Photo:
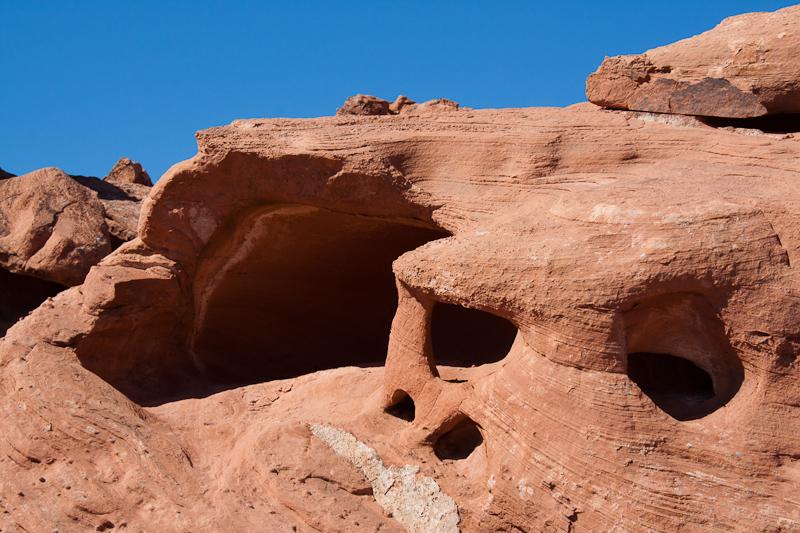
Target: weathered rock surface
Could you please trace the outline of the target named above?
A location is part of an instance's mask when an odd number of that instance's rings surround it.
[[[105,182],[93,177],[71,176],[56,168],[46,168],[18,177],[10,176],[0,182],[0,284],[0,335],[20,317],[25,315],[48,297],[53,296],[65,288],[82,283],[90,268],[122,243],[135,237],[142,200],[149,193],[150,187],[141,184]]]
[[[800,140],[644,121],[586,104],[563,109],[486,110],[376,117],[342,116],[303,120],[244,120],[198,133],[198,156],[172,167],[145,201],[137,237],[102,260],[81,285],[61,293],[12,327],[0,343],[0,501],[3,524],[33,531],[197,531],[401,531],[388,509],[418,509],[420,522],[445,531],[453,522],[430,498],[456,502],[459,531],[795,531],[799,529],[800,419],[798,262],[800,258]],[[404,501],[380,501],[376,456],[385,470],[428,489],[398,491]],[[322,425],[343,438],[343,449],[331,438],[313,434]]]
[[[726,19],[715,28],[700,35],[636,55],[607,57],[598,70],[587,78],[587,99],[604,107],[642,111],[735,118],[746,118],[779,113],[800,113],[800,31],[800,6],[791,6],[772,13],[748,13]]]

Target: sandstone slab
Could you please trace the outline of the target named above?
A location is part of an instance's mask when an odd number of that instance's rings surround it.
[[[747,118],[780,113],[800,113],[800,32],[800,6],[791,6],[772,13],[749,13],[724,19],[716,28],[699,35],[636,55],[607,57],[596,72],[587,79],[586,97],[592,102],[605,107],[641,111],[734,118]]]

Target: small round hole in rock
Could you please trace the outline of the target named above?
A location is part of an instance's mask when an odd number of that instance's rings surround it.
[[[689,420],[705,414],[698,410],[699,406],[716,396],[711,376],[692,362],[686,359],[667,354],[659,353],[637,352],[628,355],[628,375],[657,406],[672,417],[681,420]]]
[[[505,319],[487,312],[456,305],[439,302],[434,306],[431,321],[432,350],[437,364],[460,367],[469,367],[492,363],[502,360],[508,353],[516,337],[517,329],[512,323]]]
[[[404,391],[398,389],[393,396],[392,401],[392,405],[386,409],[386,413],[411,423],[415,417],[415,405],[413,399]]]
[[[471,419],[466,417],[459,422],[449,431],[441,436],[434,445],[434,452],[440,460],[462,460],[468,458],[483,442],[483,437],[478,425]]]

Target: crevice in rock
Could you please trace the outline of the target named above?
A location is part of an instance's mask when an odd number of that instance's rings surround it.
[[[397,390],[392,397],[391,405],[386,408],[386,412],[394,417],[399,418],[408,422],[412,422],[415,418],[415,405],[413,400],[409,394],[402,390]]]
[[[279,205],[255,209],[241,215],[217,232],[202,255],[194,289],[196,312],[191,348],[195,362],[210,381],[246,384],[294,377],[320,370],[349,366],[374,366],[384,364],[391,324],[398,303],[392,263],[401,254],[449,234],[415,220],[355,215],[301,205]]]
[[[453,428],[439,437],[434,444],[434,453],[441,460],[460,460],[467,459],[477,448],[483,444],[483,436],[477,423],[465,415]]]
[[[506,319],[481,310],[467,308],[462,306],[439,302],[434,305],[431,320],[431,338],[434,357],[438,365],[465,367],[479,366],[500,361],[507,355],[517,335],[517,328]]]
[[[800,132],[800,113],[793,113],[791,114],[778,114],[749,118],[727,118],[700,116],[694,117],[699,121],[709,126],[721,129],[728,128],[750,130],[758,130],[767,134],[781,134],[796,133]]]

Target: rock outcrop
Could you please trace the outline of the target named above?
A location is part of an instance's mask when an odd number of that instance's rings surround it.
[[[135,238],[142,199],[149,193],[150,187],[142,184],[102,181],[94,177],[70,176],[56,168],[46,168],[21,176],[0,180],[0,283],[5,288],[0,294],[0,333],[4,332],[20,317],[25,315],[48,297],[53,296],[67,287],[81,284],[90,268],[124,242]]]
[[[586,93],[589,101],[605,107],[638,111],[733,118],[748,118],[781,113],[800,113],[800,31],[800,6],[791,6],[772,13],[750,13],[728,18],[709,32],[637,55],[607,57],[598,70],[588,78]]]
[[[143,185],[148,187],[152,187],[152,182],[148,174],[138,162],[134,162],[127,158],[121,158],[114,166],[103,181],[116,185],[134,184]]]

